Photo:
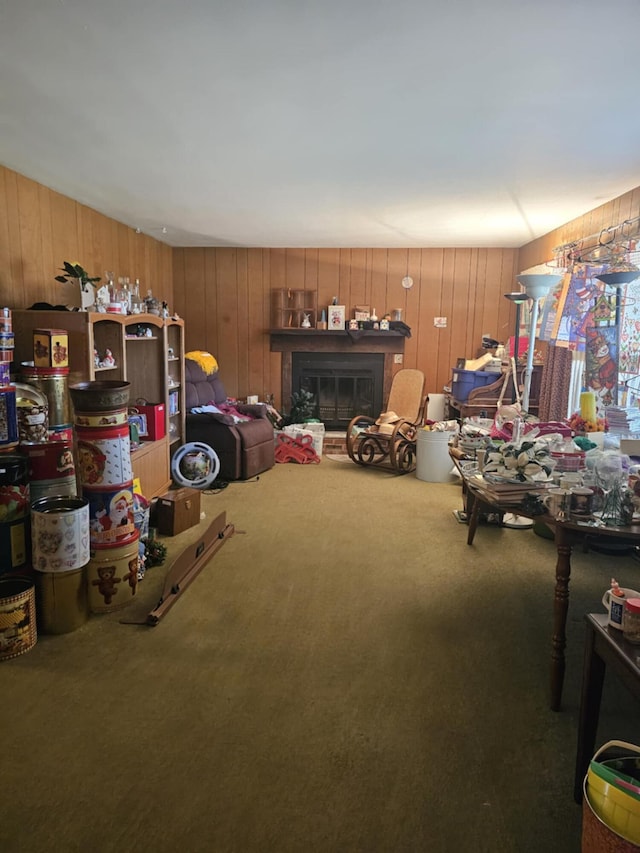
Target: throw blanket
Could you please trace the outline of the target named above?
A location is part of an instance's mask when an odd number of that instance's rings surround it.
[[[201,368],[206,375],[211,375],[218,371],[218,363],[214,356],[205,351],[190,351],[185,354],[185,358],[195,361]]]
[[[229,417],[236,423],[250,421],[255,419],[252,415],[244,414],[239,412],[236,407],[227,403],[216,404],[210,403],[204,406],[194,407],[190,411],[195,414],[206,413],[217,414]]]

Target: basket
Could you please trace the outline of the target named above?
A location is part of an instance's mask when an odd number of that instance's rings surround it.
[[[551,451],[551,457],[555,460],[556,464],[554,470],[560,472],[575,472],[583,470],[586,466],[585,460],[586,454],[584,451],[574,452]]]
[[[620,741],[610,741],[598,750],[590,764],[583,786],[584,799],[583,806],[583,853],[599,851],[614,850],[623,852],[640,850],[640,797],[625,790],[616,783],[616,779],[628,779],[625,775],[614,772],[609,766],[609,762],[599,762],[597,758],[612,747],[622,748],[637,756],[639,747]]]

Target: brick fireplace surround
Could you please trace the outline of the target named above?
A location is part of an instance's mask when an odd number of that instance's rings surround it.
[[[281,370],[281,400],[289,400],[294,389],[292,387],[292,356],[294,352],[303,353],[315,353],[320,352],[344,355],[347,362],[349,354],[360,353],[380,353],[384,355],[383,381],[383,400],[388,400],[394,371],[394,358],[395,354],[404,355],[405,335],[397,331],[387,331],[365,330],[351,331],[347,330],[333,331],[286,328],[270,330],[270,347],[272,352],[282,353]],[[344,434],[336,432],[328,432],[325,436],[323,452],[345,452]]]

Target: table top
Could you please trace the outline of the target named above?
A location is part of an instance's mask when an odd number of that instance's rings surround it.
[[[518,514],[528,517],[532,517],[554,527],[561,527],[567,532],[574,534],[593,535],[619,539],[627,539],[633,541],[640,540],[640,521],[626,526],[613,526],[596,524],[592,521],[584,520],[579,521],[570,519],[560,520],[546,513],[533,516],[522,507]],[[514,507],[514,500],[510,498],[509,492],[494,491],[490,484],[486,484],[476,478],[463,475],[468,488],[480,496],[482,500],[487,501],[497,508],[503,507],[507,510]],[[523,492],[530,492],[534,494],[545,494],[546,486],[536,487],[533,483],[527,488],[527,484],[523,484]],[[519,494],[517,488],[515,493]]]
[[[636,678],[640,679],[640,645],[634,645],[625,640],[621,630],[608,627],[608,614],[591,613],[584,616],[588,624],[605,643],[609,649],[625,666]]]

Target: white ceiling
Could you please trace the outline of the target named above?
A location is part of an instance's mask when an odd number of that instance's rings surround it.
[[[640,111],[637,107],[640,4],[637,0],[413,0],[44,0],[0,0],[0,163],[173,246],[354,247],[519,246],[640,184]]]

